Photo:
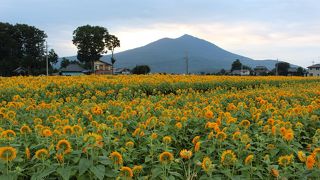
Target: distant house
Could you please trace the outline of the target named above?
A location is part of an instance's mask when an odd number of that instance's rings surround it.
[[[131,73],[130,69],[126,68],[117,68],[114,73],[115,74],[131,74]]]
[[[60,69],[60,73],[58,74],[66,76],[71,76],[84,75],[86,71],[85,69],[80,66],[80,65],[76,63],[71,63],[73,64],[69,64],[67,67]]]
[[[317,64],[307,67],[308,69],[308,76],[320,76],[320,64]]]
[[[112,65],[106,62],[99,60],[98,60],[94,62],[94,70],[95,74],[112,74]]]
[[[231,73],[231,75],[235,75],[246,76],[250,75],[250,70],[244,69],[240,70],[233,70]]]
[[[265,75],[269,73],[270,72],[267,67],[263,66],[256,66],[254,69],[254,74],[258,76]]]

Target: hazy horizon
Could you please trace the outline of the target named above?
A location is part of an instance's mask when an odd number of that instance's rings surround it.
[[[78,27],[86,24],[103,26],[107,28],[111,34],[117,35],[121,42],[121,48],[116,49],[117,52],[139,47],[165,37],[174,38],[187,34],[209,41],[224,49],[234,53],[258,60],[267,59],[278,59],[305,67],[311,65],[313,61],[320,64],[320,36],[319,32],[320,28],[320,2],[315,0],[240,0],[236,2],[230,0],[226,1],[208,0],[187,0],[183,2],[175,0],[152,1],[148,0],[135,1],[125,0],[120,2],[115,0],[103,1],[79,1],[71,0],[67,2],[60,0],[31,0],[27,1],[9,0],[3,0],[0,4],[0,22],[17,23],[23,23],[31,25],[45,31],[48,36],[48,44],[57,52],[60,57],[76,55],[77,49],[72,43],[72,32]]]

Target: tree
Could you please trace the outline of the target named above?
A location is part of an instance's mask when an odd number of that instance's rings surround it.
[[[17,68],[19,65],[19,58],[21,57],[20,48],[19,40],[16,36],[16,31],[14,26],[8,23],[1,23],[0,21],[0,76],[10,76],[13,74],[13,70]]]
[[[132,69],[132,73],[135,74],[148,74],[150,71],[150,67],[147,65],[139,65],[141,66],[137,66]]]
[[[288,74],[288,69],[290,68],[290,64],[286,62],[278,62],[280,63],[276,63],[275,66],[275,71],[278,72],[278,75],[287,76]]]
[[[106,44],[108,41],[109,34],[107,29],[103,27],[98,26],[94,26],[86,25],[85,26],[81,26],[76,29],[73,33],[73,44],[75,44],[76,45],[78,50],[77,55],[78,60],[84,64],[86,68],[90,68],[91,67],[93,72],[94,66],[94,61],[99,60],[102,56],[102,54],[107,53]]]
[[[48,60],[51,66],[55,65],[58,61],[58,57],[59,58],[57,54],[55,53],[54,49],[51,49],[48,54]]]
[[[16,24],[15,26],[19,40],[21,51],[22,56],[20,65],[28,70],[29,73],[34,75],[41,74],[45,73],[46,69],[45,54],[45,48],[44,43],[47,36],[44,32],[45,31],[40,30],[33,26],[31,26],[24,24]]]
[[[44,42],[47,36],[44,31],[40,30],[35,27],[24,24],[20,24],[12,25],[8,23],[0,23],[0,74],[6,76],[13,75],[13,70],[19,67],[27,68],[28,74],[36,75],[45,72]]]
[[[232,63],[231,71],[236,70],[241,70],[242,64],[239,59],[235,59],[237,60]]]
[[[109,50],[110,50],[112,54],[111,55],[112,71],[112,75],[114,72],[114,64],[116,61],[116,59],[114,57],[114,50],[116,47],[120,47],[120,41],[117,37],[113,35],[109,35],[108,40],[106,44],[106,45],[108,49]]]
[[[304,76],[305,71],[302,67],[298,67],[297,70],[297,74],[295,75],[300,76]]]
[[[61,68],[65,68],[71,63],[70,60],[64,57],[63,57],[61,62],[60,65]]]

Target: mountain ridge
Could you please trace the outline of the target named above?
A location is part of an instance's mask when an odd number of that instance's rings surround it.
[[[253,68],[260,65],[265,66],[269,69],[275,68],[276,60],[256,60],[230,52],[206,40],[186,34],[185,34],[177,38],[163,38],[147,44],[143,46],[113,54],[116,59],[115,68],[121,67],[132,68],[137,65],[142,65],[142,64],[150,66],[151,72],[156,73],[164,72],[181,74],[186,72],[186,65],[185,61],[186,53],[188,54],[189,64],[189,73],[197,73],[204,72],[206,73],[215,72],[221,69],[230,69],[232,62],[238,59],[244,64]],[[100,58],[103,61],[110,63],[110,59],[111,55],[106,55]],[[70,56],[72,60],[77,58],[74,56]]]

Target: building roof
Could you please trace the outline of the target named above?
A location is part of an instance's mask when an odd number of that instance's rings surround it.
[[[25,73],[26,71],[26,69],[20,66],[14,70],[13,71],[13,72],[18,73]]]
[[[107,65],[111,66],[112,65],[104,61],[100,60],[95,60],[101,62]]]
[[[306,68],[320,68],[320,64],[315,64],[313,65]]]
[[[66,67],[59,70],[62,72],[83,72],[85,69],[80,66],[81,65],[74,63],[76,64],[70,64]]]
[[[267,70],[269,69],[265,66],[257,66],[253,69],[258,70]]]

